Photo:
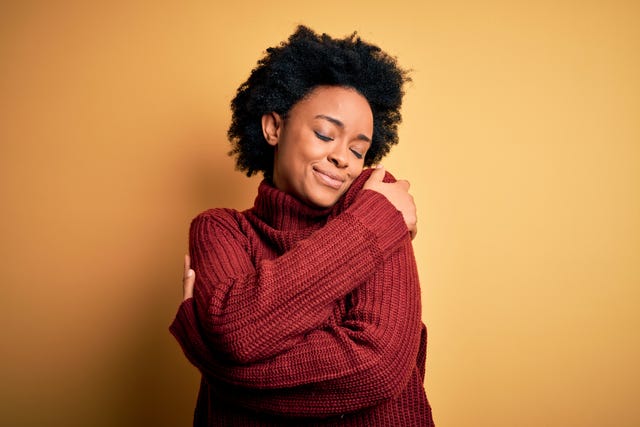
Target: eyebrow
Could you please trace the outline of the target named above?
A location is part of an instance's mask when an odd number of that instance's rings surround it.
[[[322,114],[320,114],[315,116],[316,119],[323,119],[328,121],[341,128],[344,128],[344,123],[341,121],[335,118]],[[358,134],[357,139],[367,142],[371,142],[370,138],[363,134]]]

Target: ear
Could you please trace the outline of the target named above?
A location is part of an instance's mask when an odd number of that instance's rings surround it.
[[[266,141],[269,145],[276,146],[278,143],[280,135],[282,131],[282,127],[283,121],[279,114],[275,112],[269,112],[271,113],[264,114],[261,119],[262,125],[263,134]]]

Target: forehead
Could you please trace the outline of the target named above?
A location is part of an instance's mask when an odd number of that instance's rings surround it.
[[[372,111],[366,98],[354,89],[340,86],[320,86],[315,88],[307,95],[292,107],[289,115],[298,115],[312,118],[318,115],[329,115],[341,121],[346,124],[349,124],[372,127],[373,119]]]

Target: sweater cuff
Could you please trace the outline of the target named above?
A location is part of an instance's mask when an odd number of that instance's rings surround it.
[[[196,324],[194,304],[194,300],[192,296],[182,302],[179,307],[175,318],[169,328],[170,332],[176,339],[187,354],[188,347],[197,347],[201,342],[201,338],[198,332],[198,325]]]
[[[361,223],[374,237],[383,258],[386,258],[403,240],[409,236],[409,231],[405,223],[401,212],[383,195],[375,191],[366,189],[362,191],[358,196],[354,202],[345,212]]]

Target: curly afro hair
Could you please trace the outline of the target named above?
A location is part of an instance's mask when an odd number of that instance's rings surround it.
[[[266,143],[262,131],[261,118],[264,114],[275,112],[285,117],[292,107],[312,91],[315,87],[328,85],[354,88],[367,99],[373,113],[373,130],[372,141],[364,162],[365,166],[370,166],[380,161],[398,141],[397,127],[401,120],[400,109],[404,93],[403,85],[410,80],[407,71],[399,67],[395,58],[388,55],[377,46],[363,41],[354,33],[343,39],[334,39],[326,34],[318,35],[308,27],[299,26],[289,39],[276,47],[268,48],[264,57],[260,59],[247,80],[238,88],[237,93],[231,103],[232,121],[228,131],[228,137],[233,147],[229,154],[236,157],[236,168],[250,177],[261,170],[266,178],[270,178],[273,170],[274,147]]]

